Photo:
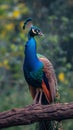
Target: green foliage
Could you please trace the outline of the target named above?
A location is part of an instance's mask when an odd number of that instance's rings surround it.
[[[36,37],[37,45],[37,49],[40,54],[42,54],[48,58],[53,63],[56,73],[58,81],[59,91],[61,95],[61,102],[72,102],[73,100],[73,66],[73,15],[73,4],[71,0],[67,0],[45,1],[41,0],[41,4],[37,1],[28,1],[28,0],[24,2],[24,0],[21,1],[17,0],[3,0],[5,1],[0,1],[0,51],[0,105],[0,111],[4,111],[16,107],[24,107],[24,106],[32,103],[32,99],[28,89],[28,87],[24,79],[23,72],[23,63],[25,43],[27,39],[27,30],[22,31],[22,28],[25,18],[29,17],[29,16],[33,18],[34,24],[38,25],[43,31],[44,35],[44,37]],[[32,125],[34,124],[27,126],[23,126],[8,128],[8,130],[24,130],[22,129],[29,130],[34,130],[36,124]],[[64,121],[64,130],[73,130],[73,121],[71,120],[67,120],[69,121]]]

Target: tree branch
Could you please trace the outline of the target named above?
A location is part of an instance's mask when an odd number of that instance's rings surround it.
[[[57,103],[59,104],[44,105],[40,105],[38,104],[34,105],[30,105],[24,108],[20,109],[16,108],[8,111],[2,112],[0,114],[0,128],[5,128],[13,126],[21,125],[25,125],[30,124],[35,122],[39,122],[42,119],[55,120],[59,121],[67,119],[73,119],[73,103],[63,103],[65,104]]]

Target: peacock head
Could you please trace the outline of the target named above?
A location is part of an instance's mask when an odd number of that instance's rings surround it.
[[[35,26],[32,26],[29,32],[30,36],[39,36],[37,35],[42,36],[43,36],[43,34],[39,28]]]
[[[23,29],[25,29],[27,27],[29,30],[29,35],[33,37],[36,36],[43,36],[44,35],[38,27],[34,26],[33,27],[32,20],[33,19],[29,18],[25,20],[27,21],[24,22]]]

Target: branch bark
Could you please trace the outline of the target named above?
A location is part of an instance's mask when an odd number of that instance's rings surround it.
[[[39,122],[42,119],[48,119],[49,121],[51,120],[55,120],[59,121],[67,119],[73,119],[73,103],[63,103],[65,104],[57,103],[59,104],[44,105],[40,105],[38,104],[34,105],[30,105],[26,107],[21,109],[15,108],[14,109],[3,112],[0,113],[0,128],[5,128],[13,126],[24,125],[30,124],[35,122]]]

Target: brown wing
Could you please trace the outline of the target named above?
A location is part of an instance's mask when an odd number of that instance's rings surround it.
[[[41,62],[42,61],[44,63],[44,71],[48,80],[48,83],[50,88],[50,94],[51,94],[52,102],[54,102],[55,96],[56,96],[56,86],[57,86],[57,80],[56,80],[55,72],[54,71],[52,64],[46,57],[41,57],[41,58],[39,58]],[[47,91],[45,86],[45,90]],[[47,97],[48,97],[48,94],[47,94]],[[48,93],[48,92],[47,92]]]
[[[36,93],[36,89],[35,89],[31,86],[29,86],[29,90],[33,99],[35,98]]]

